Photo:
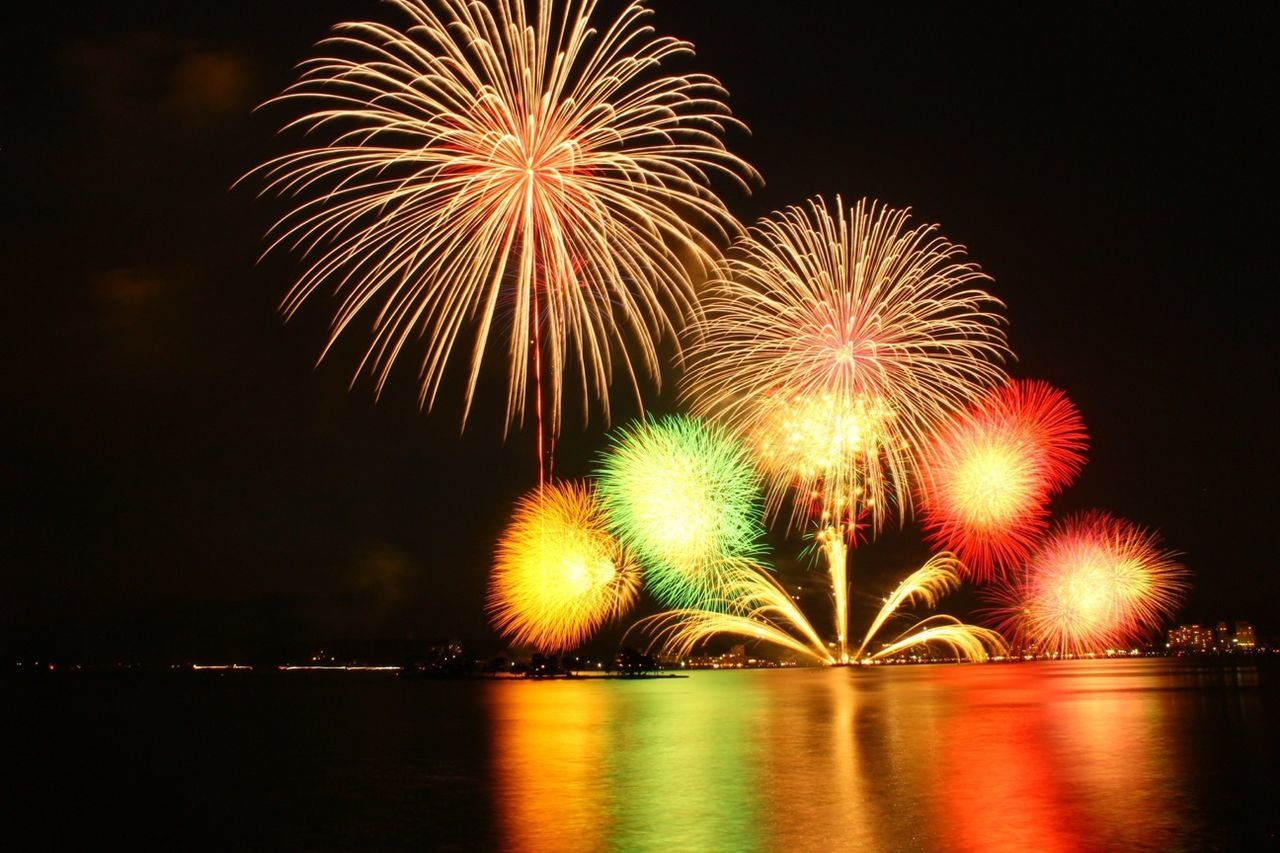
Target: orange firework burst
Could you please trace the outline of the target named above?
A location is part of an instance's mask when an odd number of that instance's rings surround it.
[[[608,393],[618,361],[638,397],[638,376],[661,377],[655,344],[694,306],[693,280],[718,259],[715,242],[737,226],[708,183],[714,173],[744,184],[756,174],[720,140],[731,118],[721,85],[707,75],[663,76],[658,70],[674,58],[693,53],[689,42],[653,35],[645,6],[633,2],[600,30],[592,24],[596,0],[490,0],[390,0],[410,21],[405,30],[372,22],[344,24],[321,46],[332,53],[306,62],[301,79],[278,100],[308,104],[307,113],[293,122],[320,143],[260,166],[270,190],[299,200],[274,230],[273,248],[284,243],[309,257],[311,262],[283,304],[287,316],[324,286],[341,296],[326,350],[360,317],[371,325],[372,339],[357,371],[372,374],[380,393],[393,364],[406,350],[426,344],[419,363],[420,403],[430,409],[455,349],[464,348],[470,365],[464,405],[470,409],[481,364],[494,336],[505,335],[509,367],[507,423],[522,421],[532,380],[541,422],[542,384],[547,383],[550,434],[559,430],[563,375],[577,378],[586,400],[596,397],[608,418]]]
[[[1139,640],[1175,612],[1187,587],[1188,573],[1173,553],[1162,548],[1157,535],[1107,513],[1095,511],[1073,516],[1055,527],[1032,558],[1026,578],[995,594],[1003,630],[1020,644],[1036,651],[1064,654],[1078,654],[1125,647]]]
[[[988,393],[938,433],[922,454],[920,493],[921,518],[932,542],[957,554],[971,577],[988,581],[1022,564],[1047,526],[1048,501],[1074,479],[1083,464],[1088,438],[1078,410],[1062,392],[1043,382],[1018,379]]]
[[[545,651],[561,651],[575,647],[601,625],[624,614],[634,602],[639,586],[639,573],[629,556],[606,529],[606,519],[591,486],[580,483],[555,483],[534,490],[519,501],[512,520],[501,539],[491,578],[488,608],[495,627],[514,642],[531,645]]]

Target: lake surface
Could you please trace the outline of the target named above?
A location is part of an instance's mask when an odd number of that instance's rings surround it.
[[[694,672],[688,679],[551,681],[405,681],[376,676],[278,674],[84,675],[6,682],[6,706],[17,710],[8,732],[10,799],[20,815],[7,831],[7,849],[115,847],[174,849],[819,850],[1197,850],[1276,849],[1280,820],[1276,664],[1271,661],[1230,663],[1137,659],[1020,664]]]

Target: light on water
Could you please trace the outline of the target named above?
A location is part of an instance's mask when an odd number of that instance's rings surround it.
[[[278,673],[66,676],[16,683],[11,704],[15,736],[9,748],[16,825],[12,835],[37,840],[36,849],[92,848],[105,828],[130,849],[641,851],[987,851],[1275,849],[1275,662],[1259,657],[1226,662],[1142,658],[1006,664],[697,671],[682,679],[406,680],[375,673]]]
[[[1246,802],[1261,802],[1262,789],[1240,790],[1241,762],[1264,761],[1266,742],[1256,668],[1197,667],[1153,659],[1008,665],[702,672],[680,683],[495,683],[485,697],[493,725],[493,787],[504,845],[512,849],[937,850],[1205,849],[1249,831]]]

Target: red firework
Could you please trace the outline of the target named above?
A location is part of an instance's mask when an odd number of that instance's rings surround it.
[[[1043,653],[1080,654],[1126,648],[1142,639],[1176,611],[1187,588],[1188,571],[1176,561],[1176,553],[1163,549],[1157,534],[1104,512],[1094,511],[1070,517],[1055,527],[1031,559],[1025,578],[993,594],[1001,630],[1025,648]]]
[[[1055,496],[1074,481],[1085,463],[1088,438],[1084,422],[1077,408],[1062,391],[1045,382],[1037,380],[1016,380],[994,391],[995,407],[1005,413],[1007,418],[1017,423],[1032,440],[1039,456],[1040,474],[1047,486],[1049,497]]]
[[[1063,392],[1041,381],[1017,380],[990,391],[939,432],[923,455],[920,497],[921,520],[932,543],[956,553],[972,579],[988,582],[1023,564],[1047,526],[1049,500],[1071,482],[1084,464],[1087,435],[1080,413]]]

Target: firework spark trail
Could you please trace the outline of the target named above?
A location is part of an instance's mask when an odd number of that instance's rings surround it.
[[[736,636],[748,641],[761,641],[792,651],[821,663],[830,664],[834,660],[821,645],[816,647],[797,638],[769,620],[751,618],[737,614],[695,609],[679,609],[660,613],[642,620],[633,627],[651,632],[654,646],[661,647],[666,654],[686,658],[698,645],[715,636]]]
[[[1162,548],[1157,534],[1104,512],[1094,511],[1071,516],[1054,527],[1030,562],[1026,578],[991,593],[1000,627],[1015,643],[1044,653],[1081,654],[1125,647],[1138,641],[1176,611],[1187,588],[1188,571],[1176,561],[1175,553]]]
[[[838,663],[791,597],[770,575],[746,561],[736,561],[723,572],[722,598],[715,607],[677,609],[642,619],[631,629],[650,633],[653,646],[660,647],[667,654],[683,657],[714,636],[729,635],[772,644],[825,664]],[[904,580],[889,597],[868,630],[862,645],[848,662],[880,660],[914,647],[940,645],[947,647],[955,657],[984,662],[992,652],[1003,653],[1008,650],[1001,636],[990,629],[961,623],[951,616],[935,615],[914,624],[879,651],[863,656],[867,647],[889,619],[910,603],[933,607],[943,595],[959,586],[956,561],[951,554],[938,554]]]
[[[686,394],[696,412],[727,424],[756,448],[767,477],[767,508],[775,515],[791,494],[792,523],[798,526],[816,514],[823,542],[851,541],[855,523],[865,514],[872,534],[881,528],[892,506],[902,521],[910,507],[910,483],[916,473],[916,449],[957,411],[988,387],[1005,380],[1000,362],[1008,353],[997,299],[972,285],[987,278],[975,264],[961,260],[965,249],[936,234],[934,226],[908,227],[908,213],[863,200],[847,211],[838,196],[833,207],[820,198],[759,221],[734,248],[711,287],[689,356]],[[841,660],[847,660],[845,549],[830,549],[827,557],[833,580]]]
[[[958,562],[952,554],[944,552],[933,556],[920,568],[910,574],[886,599],[884,604],[870,625],[861,645],[853,657],[860,658],[868,645],[890,617],[906,604],[919,603],[933,608],[942,597],[959,587]]]
[[[1002,655],[1008,650],[1002,636],[995,631],[983,627],[959,623],[954,617],[939,615],[918,623],[906,632],[897,640],[867,658],[872,661],[892,657],[911,648],[933,645],[942,645],[948,648],[956,658],[979,662],[988,660],[992,651]]]
[[[720,429],[681,414],[627,425],[612,433],[612,446],[601,456],[597,473],[598,488],[613,531],[644,563],[646,585],[661,602],[673,607],[700,607],[723,596],[726,567],[732,567],[734,558],[752,558],[762,556],[763,516],[760,480],[744,447]]]
[[[717,573],[720,583],[718,600],[709,602],[698,608],[683,608],[659,614],[640,621],[632,628],[652,632],[654,645],[662,646],[670,654],[685,656],[696,646],[715,635],[728,634],[767,642],[792,650],[823,663],[832,663],[833,659],[821,639],[785,589],[763,569],[747,560],[729,559]]]
[[[491,619],[498,631],[515,643],[531,645],[545,651],[563,651],[575,647],[601,625],[624,614],[635,601],[640,582],[639,571],[618,542],[607,532],[604,514],[590,485],[569,482],[544,484],[521,499],[499,544],[491,578],[488,605]]]
[[[999,633],[983,627],[962,623],[954,617],[943,614],[931,616],[919,621],[877,652],[864,656],[864,652],[890,618],[897,614],[904,605],[917,604],[932,608],[947,594],[959,587],[963,566],[952,553],[942,552],[931,557],[926,563],[903,580],[889,596],[868,629],[854,659],[871,661],[893,656],[911,648],[936,645],[946,646],[955,657],[976,662],[986,661],[992,652],[1004,655],[1008,647]]]
[[[360,317],[370,321],[372,337],[352,379],[368,371],[381,394],[394,362],[420,344],[419,404],[433,407],[449,360],[470,340],[463,423],[471,407],[483,358],[492,345],[500,305],[509,304],[507,427],[524,420],[531,361],[548,381],[549,438],[560,428],[564,376],[577,377],[586,418],[595,397],[609,419],[608,391],[619,364],[638,400],[640,375],[661,379],[656,342],[696,311],[693,279],[718,261],[717,242],[737,232],[736,222],[709,186],[716,175],[746,187],[757,174],[724,146],[721,138],[733,120],[718,81],[704,74],[662,75],[660,68],[693,50],[689,42],[653,35],[645,6],[633,2],[600,30],[592,24],[596,0],[540,0],[531,13],[523,0],[390,0],[412,23],[403,29],[372,22],[343,24],[321,46],[328,54],[305,62],[300,80],[276,100],[304,104],[307,112],[285,126],[304,130],[317,143],[259,166],[267,191],[293,199],[294,208],[275,225],[269,251],[284,245],[306,256],[309,264],[282,305],[290,317],[322,287],[332,288],[340,300],[321,359]]]
[[[925,530],[934,545],[955,551],[970,577],[984,582],[998,578],[1024,564],[1048,525],[1048,501],[1073,480],[1084,463],[1088,437],[1078,410],[1062,392],[1043,382],[1016,380],[989,392],[948,423],[922,450],[918,501]]]
[[[715,636],[729,634],[752,640],[759,640],[793,651],[822,663],[832,663],[833,659],[806,618],[783,588],[762,569],[744,560],[729,560],[718,575],[721,579],[720,598],[699,608],[682,608],[654,615],[638,622],[630,629],[651,633],[651,646],[660,647],[668,654],[684,657],[700,644]]]

